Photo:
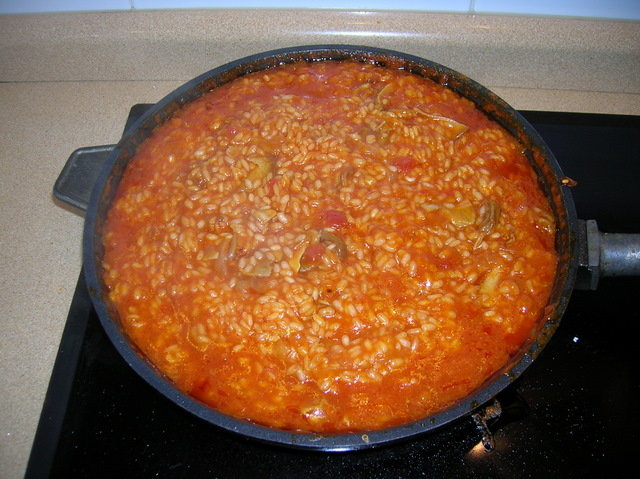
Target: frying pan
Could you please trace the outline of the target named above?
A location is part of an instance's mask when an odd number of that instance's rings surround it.
[[[206,421],[227,430],[258,440],[283,446],[323,451],[348,451],[381,446],[430,432],[460,418],[471,415],[481,426],[484,418],[493,411],[490,407],[479,413],[501,391],[521,375],[540,353],[558,326],[574,288],[595,289],[600,276],[640,275],[640,235],[613,235],[599,232],[595,221],[582,221],[577,218],[570,190],[572,181],[564,176],[551,151],[533,128],[521,115],[493,93],[464,75],[431,61],[399,52],[369,47],[342,45],[322,45],[281,49],[247,57],[216,68],[184,84],[147,110],[125,133],[117,145],[81,149],[74,152],[54,188],[55,197],[86,212],[83,245],[83,263],[90,296],[105,331],[126,362],[148,383],[174,403]],[[550,201],[557,225],[555,244],[559,260],[557,273],[549,301],[542,313],[533,334],[507,364],[485,381],[483,385],[445,410],[413,423],[384,430],[353,434],[322,435],[276,430],[226,416],[179,391],[145,356],[128,337],[114,306],[109,300],[102,278],[101,263],[103,254],[102,233],[106,216],[123,173],[140,144],[158,127],[187,104],[209,91],[246,74],[297,61],[324,61],[328,60],[355,60],[407,71],[432,80],[451,89],[471,101],[490,118],[498,123],[520,141],[532,166],[537,173],[540,185]],[[76,177],[88,174],[93,185],[88,206],[82,198],[87,192],[78,193],[68,181],[70,171]],[[99,159],[88,168],[73,162],[84,155]],[[98,164],[100,170],[88,171]]]

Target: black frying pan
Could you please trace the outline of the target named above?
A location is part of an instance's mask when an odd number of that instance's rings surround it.
[[[339,45],[288,48],[251,56],[214,69],[190,81],[167,96],[143,114],[139,120],[127,130],[116,147],[94,147],[94,154],[102,155],[105,160],[94,187],[86,212],[83,262],[90,294],[103,327],[119,352],[140,376],[170,400],[204,420],[223,428],[255,439],[285,446],[325,451],[347,451],[379,446],[426,433],[462,417],[474,414],[514,380],[535,360],[558,326],[576,282],[581,286],[594,288],[599,275],[640,274],[638,235],[607,235],[598,232],[595,222],[578,221],[569,189],[570,181],[564,177],[553,155],[542,139],[521,115],[493,93],[467,77],[443,66],[411,55],[375,48]],[[539,320],[535,331],[510,362],[472,393],[447,409],[412,424],[364,434],[318,435],[276,430],[225,416],[177,390],[171,381],[155,368],[127,336],[118,314],[108,298],[102,278],[102,231],[106,215],[121,177],[139,145],[159,126],[184,106],[210,90],[246,74],[297,61],[347,60],[374,63],[411,72],[446,86],[472,101],[489,117],[501,125],[521,142],[531,164],[538,174],[540,184],[550,200],[557,224],[556,249],[559,259],[558,271],[549,302]],[[62,200],[83,209],[84,205],[65,194],[57,183],[54,193]],[[601,242],[608,254],[599,254],[600,246]]]

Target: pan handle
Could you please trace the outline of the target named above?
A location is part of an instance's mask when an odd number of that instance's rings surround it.
[[[78,213],[84,215],[87,209],[92,190],[97,180],[98,174],[114,149],[116,145],[104,145],[79,148],[71,154],[57,180],[54,186],[53,193],[55,198],[69,205]]]
[[[580,267],[575,285],[576,289],[596,290],[600,277],[633,276],[640,276],[640,234],[624,234],[604,233],[599,230],[595,220],[579,221],[578,242]]]

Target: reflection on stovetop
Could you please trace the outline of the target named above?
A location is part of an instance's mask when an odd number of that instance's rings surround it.
[[[358,478],[465,477],[612,477],[632,466],[640,421],[637,405],[640,399],[640,362],[636,351],[640,322],[635,295],[640,291],[640,278],[603,278],[597,291],[575,291],[558,330],[544,350],[524,374],[497,397],[502,413],[488,423],[494,439],[494,451],[488,451],[481,441],[481,434],[470,416],[427,435],[395,445],[351,453],[323,453],[295,450],[259,443],[222,430],[191,415],[155,391],[126,364],[109,341],[96,316],[81,275],[70,312],[26,477],[85,477],[124,474],[135,477],[298,477],[341,476]],[[527,115],[554,151],[565,173],[580,183],[574,195],[580,218],[597,219],[602,231],[640,232],[640,199],[636,186],[640,173],[640,118],[532,113]]]

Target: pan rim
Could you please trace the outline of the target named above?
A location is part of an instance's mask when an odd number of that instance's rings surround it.
[[[101,171],[87,209],[83,241],[84,269],[90,296],[102,325],[113,344],[134,371],[165,397],[203,420],[229,431],[264,442],[293,448],[331,452],[342,452],[382,446],[425,434],[471,414],[493,398],[524,372],[540,353],[557,327],[569,301],[577,269],[576,243],[577,219],[571,193],[559,183],[563,173],[551,151],[534,129],[515,109],[477,82],[454,70],[422,58],[392,50],[362,46],[337,44],[333,45],[309,45],[273,50],[242,58],[210,70],[189,81],[163,98],[140,117],[125,133]],[[274,67],[285,62],[338,60],[355,59],[411,69],[416,75],[430,71],[430,77],[462,94],[458,89],[472,89],[484,103],[482,107],[465,93],[479,108],[513,134],[513,128],[505,123],[510,122],[520,127],[515,136],[541,158],[529,161],[542,161],[552,179],[548,187],[557,220],[562,219],[563,227],[556,235],[556,248],[562,256],[551,301],[539,323],[539,330],[513,357],[511,361],[484,382],[480,387],[448,408],[416,422],[388,429],[364,433],[325,435],[277,430],[224,415],[181,392],[140,353],[115,321],[108,299],[104,297],[99,264],[101,256],[101,225],[117,183],[135,149],[147,136],[140,131],[155,128],[183,106],[213,88],[245,74]]]

